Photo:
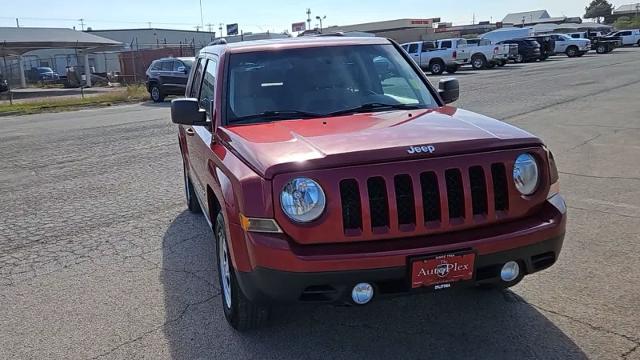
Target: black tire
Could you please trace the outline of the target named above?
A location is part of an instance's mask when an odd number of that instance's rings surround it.
[[[515,63],[524,63],[525,61],[525,59],[523,55],[522,54],[518,54],[515,59]]]
[[[434,75],[441,75],[445,70],[445,65],[443,61],[441,60],[433,60],[429,65],[429,71]]]
[[[607,51],[607,47],[605,45],[601,44],[599,44],[596,48],[596,53],[599,54],[605,54]]]
[[[225,223],[222,213],[218,213],[215,223],[216,256],[218,267],[218,277],[221,294],[221,299],[224,315],[227,322],[235,329],[241,332],[256,329],[263,327],[268,323],[270,312],[269,307],[260,305],[252,302],[246,297],[239,286],[233,266],[230,258],[230,254],[228,250]],[[228,298],[225,289],[229,289]],[[222,273],[227,273],[226,278]],[[226,258],[226,263],[222,260]],[[227,270],[224,270],[225,265]]]
[[[183,163],[184,184],[185,190],[185,195],[188,208],[190,212],[197,214],[203,212],[200,206],[199,201],[194,191],[193,185],[188,174],[186,163]]]
[[[459,70],[460,66],[458,65],[451,65],[453,66],[448,66],[446,70],[448,74],[454,74]]]
[[[152,84],[149,89],[150,96],[152,100],[156,103],[159,103],[164,102],[165,96],[161,89],[158,85],[154,84]]]
[[[575,46],[569,46],[566,50],[566,55],[571,58],[573,57],[577,57],[579,53],[579,51],[577,47]]]
[[[472,57],[471,62],[472,68],[475,70],[481,70],[487,67],[487,61],[484,55],[478,54],[477,54]]]

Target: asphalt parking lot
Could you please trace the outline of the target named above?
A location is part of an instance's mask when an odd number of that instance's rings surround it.
[[[0,118],[0,359],[104,358],[109,359],[288,359],[391,358],[414,359],[502,358],[513,359],[640,359],[640,48],[626,48],[607,55],[588,55],[582,58],[557,57],[543,63],[510,65],[489,71],[462,71],[454,76],[461,80],[462,94],[457,106],[501,119],[541,136],[554,152],[561,172],[561,187],[569,205],[569,220],[563,253],[555,267],[527,278],[523,283],[508,291],[466,290],[377,302],[365,307],[292,307],[278,310],[273,326],[244,336],[233,332],[224,321],[217,287],[211,233],[204,219],[185,211],[181,167],[175,127],[169,121],[169,103],[131,105],[63,113]]]

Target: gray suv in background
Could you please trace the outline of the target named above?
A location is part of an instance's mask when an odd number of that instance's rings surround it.
[[[146,72],[147,80],[147,88],[150,94],[151,98],[154,102],[163,102],[166,96],[171,95],[184,95],[190,71],[195,58],[164,58],[153,61]]]

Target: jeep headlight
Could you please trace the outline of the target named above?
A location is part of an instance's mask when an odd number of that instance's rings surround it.
[[[293,221],[303,223],[307,223],[318,219],[324,211],[326,204],[326,200],[324,192],[320,185],[312,179],[306,178],[295,178],[288,182],[283,188],[280,195],[280,201],[283,212]]]
[[[513,177],[516,187],[520,193],[527,196],[533,194],[537,189],[539,181],[539,172],[537,163],[534,157],[530,153],[525,153],[518,156],[515,162],[513,170]]]

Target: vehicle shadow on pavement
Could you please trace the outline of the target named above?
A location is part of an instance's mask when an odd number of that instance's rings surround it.
[[[412,359],[504,358],[509,359],[586,359],[587,357],[573,341],[533,306],[511,291],[461,290],[378,301],[363,307],[307,306],[297,305],[276,309],[271,327],[241,335],[227,325],[223,316],[214,255],[213,234],[202,217],[183,212],[169,225],[163,240],[163,261],[161,277],[164,288],[166,321],[163,331],[174,359],[337,359],[344,358],[389,359],[393,358]]]

